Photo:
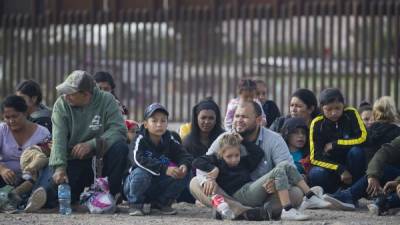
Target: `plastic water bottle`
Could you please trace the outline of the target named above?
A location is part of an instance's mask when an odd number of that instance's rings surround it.
[[[60,184],[58,187],[58,192],[59,210],[60,214],[66,215],[70,215],[72,213],[71,204],[71,190],[69,185],[65,183],[64,184]]]
[[[218,194],[216,194],[211,197],[213,207],[220,213],[223,219],[232,220],[236,217],[235,216],[233,212],[225,201],[223,196]]]

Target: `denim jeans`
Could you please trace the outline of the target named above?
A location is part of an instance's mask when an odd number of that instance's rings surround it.
[[[123,192],[128,201],[129,204],[141,204],[146,203],[157,202],[163,205],[168,204],[177,199],[185,187],[188,185],[190,177],[189,174],[183,179],[175,179],[171,177],[166,175],[165,173],[161,173],[160,176],[154,176],[149,172],[143,169],[138,167],[133,170],[125,179],[123,187]]]
[[[358,200],[362,198],[367,196],[366,190],[368,186],[368,179],[366,175],[358,180],[349,188],[353,198],[353,200]],[[382,188],[386,182],[394,180],[399,176],[400,176],[400,168],[393,166],[385,166],[383,176],[380,180],[379,178],[380,182]]]
[[[321,186],[325,192],[329,193],[333,193],[341,186],[341,182],[340,175],[335,171],[316,166],[313,166],[309,172],[308,177],[310,186]],[[364,149],[357,147],[353,147],[344,154],[343,158],[339,160],[343,162],[352,176],[353,183],[359,179],[364,176],[366,167],[366,161]]]

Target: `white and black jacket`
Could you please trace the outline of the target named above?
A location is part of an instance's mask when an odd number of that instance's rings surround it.
[[[185,165],[190,169],[193,158],[193,156],[187,152],[181,144],[173,136],[170,131],[166,131],[162,137],[160,143],[156,146],[151,140],[147,130],[142,126],[134,142],[132,143],[129,154],[129,158],[131,165],[129,172],[133,170],[138,167],[143,169],[147,171],[156,176],[158,176],[163,173],[165,173],[169,165],[176,164],[176,166]]]

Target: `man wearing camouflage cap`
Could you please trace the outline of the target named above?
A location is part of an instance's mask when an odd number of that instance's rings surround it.
[[[61,94],[54,105],[52,117],[53,127],[53,144],[49,162],[49,166],[54,170],[53,177],[54,184],[59,184],[67,182],[71,185],[72,203],[77,202],[82,191],[93,182],[92,157],[95,155],[103,158],[103,162],[104,166],[101,174],[108,177],[110,186],[110,192],[114,195],[120,192],[123,172],[126,166],[126,159],[128,151],[128,147],[126,143],[127,130],[124,124],[124,121],[118,106],[113,96],[109,93],[101,91],[97,88],[93,79],[87,72],[78,70],[72,72],[63,83],[56,87],[57,91]]]

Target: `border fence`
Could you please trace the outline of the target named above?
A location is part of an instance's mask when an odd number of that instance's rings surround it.
[[[330,1],[290,1],[276,5],[244,5],[238,8],[226,4],[214,8],[193,6],[183,8],[150,10],[146,9],[122,10],[116,17],[106,12],[95,14],[83,11],[66,12],[55,15],[50,13],[38,15],[5,13],[1,19],[0,32],[0,92],[1,98],[13,92],[17,83],[24,79],[35,79],[42,85],[46,103],[51,106],[57,97],[55,86],[63,81],[66,75],[73,70],[82,69],[93,73],[100,70],[110,71],[116,81],[116,95],[128,108],[133,119],[140,120],[145,107],[152,102],[161,102],[169,109],[171,121],[190,121],[191,107],[203,98],[211,95],[224,112],[229,99],[236,96],[236,82],[243,77],[258,77],[266,81],[268,88],[268,98],[276,101],[282,112],[287,112],[290,95],[298,88],[308,88],[318,94],[321,89],[328,87],[339,87],[343,92],[349,105],[357,106],[363,99],[372,102],[382,95],[391,95],[399,107],[400,101],[400,0],[371,1],[355,0],[349,1],[334,0]]]

